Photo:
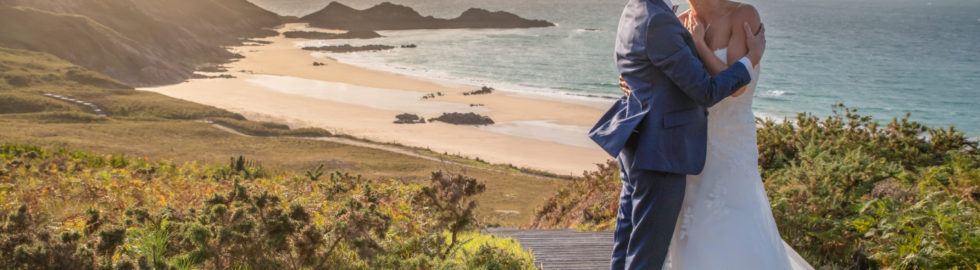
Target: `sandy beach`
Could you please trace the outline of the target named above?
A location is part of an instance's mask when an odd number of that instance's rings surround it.
[[[608,101],[528,93],[508,92],[506,88],[487,95],[462,95],[481,87],[406,76],[351,66],[300,48],[296,44],[304,39],[289,39],[281,36],[260,39],[270,44],[252,44],[228,49],[245,57],[225,66],[233,79],[196,79],[174,85],[139,89],[225,109],[245,115],[248,119],[281,122],[296,127],[319,127],[335,132],[382,142],[394,142],[488,161],[542,170],[565,175],[578,175],[610,157],[592,143],[585,134],[603,112]],[[449,112],[471,112],[489,116],[497,123],[489,126],[469,126],[432,122],[424,124],[394,124],[395,116],[404,113],[417,114],[427,119]],[[312,30],[303,24],[288,24],[279,31],[298,29]],[[439,92],[444,95],[422,100],[425,95]],[[324,66],[314,66],[313,62],[321,62]]]

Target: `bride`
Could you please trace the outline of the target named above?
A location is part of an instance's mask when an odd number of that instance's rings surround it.
[[[774,220],[758,168],[758,155],[755,119],[751,109],[756,80],[733,95],[708,109],[708,133],[706,161],[702,174],[688,176],[685,198],[668,253],[664,269],[813,269],[810,265],[782,240]],[[753,29],[761,29],[760,16],[752,5],[725,0],[688,0],[692,8],[678,16],[691,33],[705,68],[713,75],[722,71],[747,53],[743,22],[748,22]],[[760,69],[757,64],[751,71],[757,79]],[[629,92],[628,86],[621,82],[624,91]]]

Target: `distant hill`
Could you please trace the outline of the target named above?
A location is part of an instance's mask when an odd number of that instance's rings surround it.
[[[242,0],[7,0],[0,3],[0,46],[46,52],[135,86],[155,85],[179,82],[191,76],[196,67],[205,63],[227,61],[235,56],[220,47],[239,43],[241,38],[276,34],[264,29],[281,24],[281,17]]]
[[[474,8],[463,12],[459,17],[451,19],[443,19],[430,16],[423,16],[416,11],[409,7],[385,2],[364,10],[358,10],[337,2],[331,2],[324,9],[300,18],[300,22],[306,22],[313,26],[322,28],[356,30],[391,30],[424,29],[482,28],[519,28],[550,27],[555,25],[547,21],[525,19],[511,13],[499,11],[495,12]]]

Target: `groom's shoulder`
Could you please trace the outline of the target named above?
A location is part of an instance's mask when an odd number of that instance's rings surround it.
[[[644,17],[648,19],[666,14],[671,13],[660,6],[652,2],[655,1],[663,1],[661,0],[633,0],[629,2],[625,11],[626,12],[633,14],[637,17]]]

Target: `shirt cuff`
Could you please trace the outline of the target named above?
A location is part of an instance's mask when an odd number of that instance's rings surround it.
[[[756,74],[754,74],[753,69],[754,68],[749,58],[748,57],[744,57],[739,60],[739,62],[743,64],[749,73],[750,75],[751,81],[755,81],[756,79]]]

